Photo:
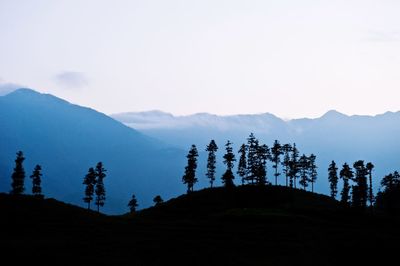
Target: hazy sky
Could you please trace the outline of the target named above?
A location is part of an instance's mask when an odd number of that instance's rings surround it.
[[[349,114],[371,114],[400,110],[400,1],[396,0],[279,0],[274,1],[230,0],[180,0],[103,1],[95,0],[0,0],[0,83],[14,83],[51,93],[78,104],[91,107],[106,113],[158,109],[178,114],[201,112],[224,114],[270,112],[285,118],[317,117],[331,108]]]

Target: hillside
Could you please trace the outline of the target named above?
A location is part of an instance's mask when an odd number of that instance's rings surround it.
[[[301,153],[313,153],[317,155],[317,163],[319,176],[316,185],[316,190],[327,195],[329,186],[327,180],[327,169],[332,159],[340,166],[346,162],[351,164],[357,160],[370,161],[374,163],[375,187],[379,187],[379,181],[384,175],[397,169],[400,162],[400,145],[398,138],[400,131],[400,112],[389,112],[374,116],[366,116],[356,115],[350,116],[331,110],[319,118],[311,119],[306,118],[300,119],[285,120],[269,113],[246,115],[245,114],[224,116],[202,113],[186,116],[176,116],[158,111],[135,113],[124,113],[112,115],[112,117],[145,134],[181,148],[188,148],[194,142],[200,150],[204,149],[211,139],[215,140],[220,148],[220,152],[217,161],[222,162],[222,147],[228,139],[234,144],[234,151],[238,150],[240,145],[245,142],[249,134],[253,132],[260,141],[270,146],[276,139],[283,143],[296,143]],[[224,168],[221,164],[217,175],[222,175]]]
[[[302,191],[273,186],[264,188],[252,187],[240,187],[229,190],[221,188],[202,190],[167,201],[163,205],[143,210],[135,215],[113,216],[104,216],[52,200],[41,201],[27,196],[17,199],[0,193],[0,208],[5,218],[0,220],[2,240],[0,247],[6,260],[9,256],[22,262],[26,260],[40,260],[43,265],[68,265],[72,264],[91,265],[264,265],[340,265],[344,263],[385,263],[397,249],[396,243],[400,240],[400,229],[397,221],[394,217],[374,216],[352,213],[341,209],[336,202],[325,196]]]
[[[133,192],[140,198],[142,207],[149,206],[155,193],[168,197],[179,195],[184,190],[180,183],[180,177],[185,161],[185,155],[183,151],[176,149],[136,131],[109,117],[92,109],[75,105],[49,94],[42,94],[29,89],[20,89],[0,98],[0,191],[8,192],[10,188],[11,176],[16,152],[22,150],[26,158],[24,164],[27,177],[31,174],[34,166],[39,163],[43,169],[43,190],[45,195],[76,204],[82,204],[83,190],[82,180],[89,168],[94,166],[97,162],[102,161],[107,171],[105,182],[107,194],[107,199],[104,211],[108,213],[122,213],[127,210],[126,204]],[[28,177],[26,183],[28,192],[30,188]]]

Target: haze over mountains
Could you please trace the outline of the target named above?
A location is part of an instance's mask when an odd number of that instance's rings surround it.
[[[313,153],[317,155],[317,162],[319,175],[316,187],[318,192],[328,193],[327,176],[327,169],[330,162],[334,159],[340,166],[345,162],[352,163],[359,159],[373,162],[375,166],[375,192],[377,192],[379,181],[384,175],[400,167],[400,112],[388,112],[384,114],[373,116],[364,116],[356,115],[350,116],[331,110],[319,118],[313,119],[295,119],[286,121],[268,113],[251,115],[239,115],[221,116],[203,113],[186,116],[175,116],[159,111],[123,113],[111,116],[116,119],[131,127],[135,128],[146,135],[159,139],[176,146],[187,149],[191,143],[196,143],[202,150],[211,139],[215,139],[220,147],[229,139],[236,145],[236,150],[239,145],[245,142],[248,135],[251,131],[264,143],[271,145],[276,138],[283,143],[291,143],[296,142],[301,152],[306,154]],[[269,178],[273,177],[269,172]]]
[[[217,186],[223,171],[222,158],[223,146],[228,139],[234,142],[236,152],[238,146],[245,141],[251,131],[264,143],[271,145],[276,138],[283,143],[297,143],[301,153],[316,154],[319,174],[316,186],[316,192],[328,193],[327,174],[328,165],[333,158],[340,166],[346,161],[352,164],[356,160],[361,159],[373,162],[375,166],[374,175],[375,193],[378,189],[378,184],[383,175],[398,169],[400,165],[400,113],[387,113],[375,116],[348,116],[332,110],[318,119],[298,119],[286,121],[271,114],[219,116],[205,113],[179,117],[159,111],[117,114],[110,117],[91,109],[75,105],[54,96],[40,93],[27,89],[21,89],[0,97],[0,191],[8,192],[10,188],[11,176],[16,151],[21,150],[25,153],[26,193],[30,193],[30,182],[29,177],[36,163],[43,166],[43,189],[44,195],[84,206],[82,200],[84,188],[82,182],[87,170],[99,161],[103,162],[108,172],[105,180],[106,190],[106,204],[103,210],[109,213],[121,213],[127,211],[127,203],[132,193],[136,194],[141,208],[151,205],[153,197],[158,194],[167,199],[185,192],[185,186],[180,182],[186,163],[186,154],[190,144],[196,144],[200,153],[197,176],[200,182],[195,185],[195,190],[208,185],[204,174],[206,166],[205,146],[214,138],[220,148],[217,159]],[[271,167],[267,176],[272,180]]]
[[[166,198],[180,194],[185,191],[180,181],[185,162],[185,155],[183,151],[174,148],[140,133],[103,114],[91,109],[75,105],[54,96],[40,93],[27,89],[20,89],[0,98],[0,191],[6,192],[10,191],[11,177],[16,152],[22,150],[26,158],[25,164],[26,178],[26,192],[30,193],[30,176],[35,164],[40,164],[43,169],[43,191],[45,195],[69,202],[83,205],[82,199],[84,188],[82,181],[87,172],[89,167],[94,167],[98,161],[102,161],[107,171],[107,176],[105,180],[106,190],[106,203],[103,211],[110,213],[121,213],[127,211],[127,203],[134,192],[139,200],[140,207],[151,206],[153,197],[158,194]]]

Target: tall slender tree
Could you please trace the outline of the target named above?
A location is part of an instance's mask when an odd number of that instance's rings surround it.
[[[93,199],[96,182],[96,173],[93,167],[90,167],[84,179],[83,183],[85,186],[85,195],[83,199],[84,202],[88,204],[88,209],[90,209],[90,204]]]
[[[314,192],[314,183],[316,182],[317,178],[317,174],[316,157],[314,154],[311,154],[308,158],[308,168],[309,180],[311,184],[311,192]]]
[[[299,179],[300,177],[299,183],[303,188],[305,191],[308,184],[309,179],[308,174],[309,164],[308,157],[304,154],[299,158],[298,162],[299,172]]]
[[[370,162],[369,161],[366,165],[366,166],[368,173],[369,179],[368,196],[368,200],[370,204],[371,209],[372,208],[374,201],[373,187],[372,178],[372,171],[374,167],[374,165]]]
[[[352,203],[354,207],[362,209],[365,209],[367,205],[368,193],[367,174],[368,172],[366,166],[364,165],[364,161],[360,160],[357,160],[353,165],[353,166],[355,170],[355,176],[354,180],[356,184],[353,188],[352,193]]]
[[[246,172],[247,174],[246,181],[252,185],[256,183],[257,170],[258,171],[259,171],[258,167],[258,161],[257,154],[259,150],[259,142],[256,138],[252,132],[248,137],[247,142],[247,168]]]
[[[340,178],[343,179],[343,188],[341,194],[341,203],[346,206],[348,206],[350,197],[349,198],[350,186],[349,181],[353,179],[354,174],[350,166],[346,163],[345,163],[342,168],[340,172]]]
[[[291,156],[289,164],[290,171],[289,169],[290,176],[289,174],[290,180],[290,187],[292,187],[296,188],[297,179],[299,171],[299,165],[298,160],[299,156],[299,152],[297,148],[295,143],[294,143],[291,150]]]
[[[42,197],[41,179],[42,175],[41,170],[42,170],[40,165],[36,165],[31,176],[30,177],[32,180],[32,194],[37,197]]]
[[[106,176],[105,171],[106,173],[106,171],[103,166],[102,162],[98,162],[95,168],[96,181],[95,186],[95,192],[96,196],[95,201],[95,205],[97,206],[97,210],[98,212],[100,211],[100,207],[103,207],[105,203],[106,195],[105,197],[106,193],[104,183],[104,179]]]
[[[22,151],[19,151],[15,160],[15,167],[11,177],[12,179],[12,185],[11,183],[12,188],[10,192],[10,194],[18,195],[23,194],[23,193],[25,189],[24,185],[25,175],[25,171],[23,166],[23,162],[25,159]]]
[[[209,144],[208,146],[207,144],[206,150],[208,153],[207,167],[207,171],[206,175],[209,180],[210,184],[210,187],[213,187],[213,184],[215,180],[216,164],[216,153],[218,149],[218,147],[215,142],[214,140],[211,140]]]
[[[328,180],[330,184],[330,194],[333,199],[335,199],[338,191],[337,192],[338,176],[337,172],[338,168],[337,169],[336,165],[335,161],[332,161],[328,169]]]
[[[128,206],[130,210],[131,213],[135,213],[136,211],[136,209],[138,206],[137,200],[134,194],[133,194],[130,201],[129,200]]]
[[[242,144],[238,152],[239,152],[240,155],[239,160],[237,173],[241,178],[242,185],[244,185],[246,179],[247,173],[247,165],[246,154],[247,146],[244,144]]]
[[[226,144],[225,143],[226,152],[224,156],[223,155],[224,160],[225,161],[223,161],[227,168],[225,173],[224,173],[222,177],[222,181],[226,187],[230,187],[234,186],[234,185],[233,181],[234,177],[232,170],[234,166],[234,161],[236,161],[235,156],[231,145],[233,144],[228,140]]]
[[[283,158],[282,164],[283,168],[283,172],[285,173],[285,181],[286,186],[289,186],[289,182],[290,170],[290,155],[292,150],[292,146],[289,144],[285,144],[282,146]]]
[[[273,167],[275,171],[274,175],[275,177],[275,185],[279,184],[278,183],[278,177],[280,174],[278,171],[278,166],[281,160],[280,158],[283,153],[284,153],[282,150],[282,146],[279,142],[278,140],[275,140],[273,145],[271,148],[271,160],[273,164],[272,168]]]
[[[185,168],[185,172],[182,178],[183,183],[187,185],[187,192],[189,193],[193,191],[194,184],[198,181],[196,177],[197,161],[198,153],[197,149],[195,145],[192,145],[187,156],[188,162],[186,167]]]
[[[268,146],[264,144],[262,145],[258,145],[256,153],[256,158],[255,162],[256,166],[256,170],[255,175],[257,184],[262,186],[268,183],[269,183],[267,179],[267,161],[271,159],[270,151]]]

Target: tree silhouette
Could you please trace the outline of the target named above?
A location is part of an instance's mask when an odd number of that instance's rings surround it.
[[[246,154],[247,146],[244,144],[242,144],[238,152],[239,152],[240,156],[239,160],[237,173],[241,178],[242,185],[244,185],[245,179],[246,181],[247,171],[247,165]]]
[[[299,156],[299,152],[297,148],[295,143],[294,143],[291,150],[291,157],[289,163],[289,168],[290,168],[289,172],[290,182],[290,187],[292,187],[296,188],[297,178],[299,171],[299,165],[298,160]]]
[[[368,171],[364,164],[364,161],[360,160],[357,160],[353,165],[353,166],[355,170],[355,176],[354,180],[356,184],[357,185],[353,186],[352,201],[353,206],[357,208],[365,209],[367,205],[368,193],[367,177],[366,176],[368,172]]]
[[[83,184],[86,185],[85,190],[85,197],[83,198],[84,202],[88,204],[88,209],[90,209],[90,204],[93,199],[95,186],[96,184],[96,173],[93,167],[90,167],[84,179]]]
[[[314,192],[314,183],[316,182],[317,178],[317,171],[316,160],[316,156],[313,154],[311,154],[308,158],[308,168],[309,180],[311,184],[311,192]]]
[[[256,169],[255,176],[256,182],[257,184],[262,186],[268,183],[267,178],[267,160],[271,159],[270,151],[267,145],[263,144],[264,145],[258,145],[257,147],[256,158],[255,163],[256,161]]]
[[[350,205],[349,204],[349,196],[350,188],[349,181],[353,178],[354,174],[350,166],[346,163],[343,166],[341,171],[340,172],[340,178],[343,179],[343,188],[341,194],[341,203],[346,206]]]
[[[369,161],[366,165],[367,171],[368,171],[369,181],[368,198],[369,204],[370,202],[370,207],[372,208],[374,201],[373,189],[372,178],[372,171],[374,167],[374,165],[370,162]]]
[[[338,178],[337,173],[338,167],[337,169],[335,161],[332,161],[328,169],[328,180],[330,184],[330,193],[332,198],[335,199],[337,194],[337,190]]]
[[[394,211],[400,212],[400,175],[398,171],[396,171],[387,175],[381,180],[381,185],[384,191],[378,193],[376,199],[376,206],[382,209],[391,213]]]
[[[41,170],[42,170],[40,165],[36,165],[31,176],[30,177],[32,180],[32,194],[37,197],[42,197],[41,179],[42,175]]]
[[[136,209],[138,206],[137,200],[134,194],[133,194],[130,201],[129,200],[128,206],[130,210],[131,213],[135,213],[136,211]]]
[[[251,184],[255,184],[257,173],[259,171],[258,160],[257,156],[259,151],[259,143],[257,139],[255,137],[253,133],[251,133],[247,139],[247,168],[246,172],[247,174],[246,181]]]
[[[164,202],[160,195],[158,195],[154,197],[153,201],[155,204],[155,206],[158,206]]]
[[[279,184],[278,183],[278,177],[280,174],[278,171],[278,166],[280,162],[280,156],[283,154],[282,147],[278,140],[275,140],[275,141],[271,149],[271,160],[273,164],[272,168],[273,167],[275,171],[274,175],[275,177],[275,185]]]
[[[186,167],[185,168],[185,172],[182,178],[183,183],[188,185],[187,186],[187,192],[189,193],[193,191],[193,187],[196,182],[197,182],[196,174],[197,162],[198,153],[197,149],[195,145],[192,145],[187,156],[188,162]]]
[[[286,186],[290,185],[289,184],[288,180],[290,175],[290,155],[292,151],[292,148],[290,144],[285,144],[282,146],[282,150],[284,157],[282,164],[284,173],[285,173],[286,182]]]
[[[308,158],[304,153],[299,159],[298,164],[300,177],[299,184],[303,187],[304,191],[308,185],[308,179],[309,181],[308,175],[309,163]]]
[[[223,174],[222,179],[223,182],[226,187],[230,187],[234,186],[234,185],[233,181],[234,177],[232,170],[234,166],[234,161],[236,161],[233,151],[232,146],[231,148],[232,143],[228,140],[226,144],[225,143],[226,151],[226,152],[224,156],[223,155],[224,160],[225,161],[223,161],[227,168],[226,172]]]
[[[103,166],[102,162],[98,162],[95,168],[96,181],[95,188],[95,192],[96,196],[95,203],[97,207],[97,211],[99,212],[100,211],[100,207],[103,207],[105,203],[105,198],[106,200],[105,193],[106,193],[104,183],[104,179],[106,176],[105,172],[107,171],[103,168]]]
[[[19,151],[15,160],[15,167],[11,177],[12,178],[12,182],[11,187],[12,185],[12,191],[11,189],[10,194],[17,195],[19,195],[23,193],[25,189],[24,187],[25,171],[23,167],[23,162],[25,159],[22,151]]]
[[[218,147],[215,142],[214,140],[211,140],[209,145],[207,145],[206,150],[208,153],[207,167],[207,171],[206,175],[207,177],[210,181],[210,187],[213,187],[213,184],[215,180],[216,164],[216,153],[218,149]]]

